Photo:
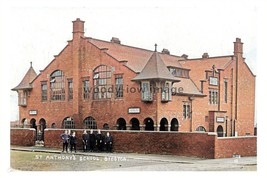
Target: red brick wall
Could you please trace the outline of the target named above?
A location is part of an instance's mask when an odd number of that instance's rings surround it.
[[[257,154],[257,137],[251,136],[243,136],[245,137],[218,138],[216,140],[215,145],[215,158],[227,158],[231,157],[235,154],[237,155],[241,155],[242,157],[247,156],[256,156]]]
[[[214,146],[216,135],[210,135],[207,133],[188,133],[166,132],[154,132],[124,131],[109,131],[113,137],[114,143],[113,148],[115,152],[141,153],[154,154],[168,154],[182,156],[188,156],[208,158],[214,158],[215,144]],[[64,130],[47,129],[45,132],[45,147],[62,148],[62,143],[60,137]],[[82,143],[81,138],[83,130],[76,130],[78,141],[77,149],[82,149]]]
[[[35,144],[35,131],[34,129],[24,128],[13,128],[11,129],[10,130],[10,137],[11,145],[30,146],[36,145]]]

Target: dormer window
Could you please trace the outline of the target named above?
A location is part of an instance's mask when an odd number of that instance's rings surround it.
[[[141,84],[141,95],[142,101],[152,101],[153,99],[153,98],[150,86],[150,82],[148,81],[142,81]]]

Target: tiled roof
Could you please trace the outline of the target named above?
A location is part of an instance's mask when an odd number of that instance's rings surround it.
[[[19,85],[12,89],[14,91],[26,89],[31,89],[32,87],[30,83],[34,80],[37,75],[35,71],[32,66],[31,66],[20,83]]]
[[[131,69],[136,72],[141,72],[144,67],[153,53],[153,51],[129,46],[116,43],[90,38],[88,38],[88,41],[96,46],[101,49],[106,48],[107,48],[106,52],[113,57],[119,61],[128,61],[125,65]],[[166,66],[170,66],[183,67],[179,64],[178,60],[184,59],[184,58],[177,56],[159,53],[160,56]]]
[[[162,60],[158,52],[154,52],[141,72],[133,79],[131,79],[135,81],[139,80],[156,79],[160,80],[162,79],[164,80],[179,81],[178,78],[174,77],[167,68],[167,67]]]
[[[181,95],[190,95],[201,96],[205,96],[204,94],[200,92],[196,85],[194,83],[190,78],[177,78],[181,81],[180,82],[174,83],[173,86],[175,88],[176,94]],[[179,88],[182,88],[182,92],[179,92]]]

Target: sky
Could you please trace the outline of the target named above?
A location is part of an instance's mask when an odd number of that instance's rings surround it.
[[[138,0],[132,1],[112,0],[90,0],[84,1],[80,0],[72,1],[67,0],[63,1],[49,0],[44,1],[36,0],[2,0],[0,6],[0,42],[1,46],[0,51],[1,106],[0,119],[2,137],[2,126],[9,129],[9,120],[18,120],[17,93],[10,90],[18,85],[29,68],[31,61],[36,72],[45,68],[66,45],[68,40],[72,39],[72,21],[78,18],[85,21],[85,36],[92,37],[108,41],[113,37],[118,37],[123,44],[153,50],[156,42],[160,51],[165,47],[173,54],[178,55],[187,54],[191,58],[201,57],[204,52],[208,52],[210,56],[233,55],[233,43],[236,37],[240,38],[244,44],[244,56],[253,73],[257,75],[256,86],[256,101],[257,119],[264,109],[264,104],[266,87],[263,83],[266,70],[264,70],[266,57],[264,57],[266,36],[266,20],[262,17],[266,17],[266,4],[264,0],[178,0]],[[258,125],[259,130],[263,125]],[[262,141],[259,136],[258,142]]]
[[[53,56],[58,54],[72,37],[72,21],[78,18],[85,21],[85,36],[88,36],[108,41],[113,37],[117,37],[121,39],[122,44],[144,48],[153,50],[155,42],[158,44],[158,51],[167,48],[173,54],[178,55],[187,54],[191,58],[196,58],[201,57],[204,52],[208,52],[210,56],[214,56],[229,55],[233,54],[233,43],[236,37],[241,38],[244,43],[244,56],[253,73],[257,74],[256,64],[257,60],[257,4],[252,1],[243,1],[241,7],[239,2],[225,1],[203,1],[179,1],[159,1],[138,1],[129,3],[125,3],[125,1],[115,4],[108,1],[90,1],[86,3],[80,3],[81,1],[74,1],[78,3],[56,3],[51,4],[47,3],[41,4],[34,1],[11,3],[5,11],[3,20],[5,25],[4,32],[8,44],[5,51],[11,64],[9,89],[13,88],[18,85],[29,68],[32,61],[33,67],[37,73],[46,67],[54,57]],[[9,91],[10,98],[11,120],[18,120],[17,93],[13,91]]]

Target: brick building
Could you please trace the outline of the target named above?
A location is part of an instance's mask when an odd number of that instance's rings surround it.
[[[18,91],[19,103],[19,121],[21,125],[42,131],[46,128],[93,128],[123,130],[143,130],[192,132],[196,131],[217,132],[219,136],[254,135],[255,82],[255,76],[248,67],[243,56],[243,44],[238,37],[234,43],[234,54],[225,56],[209,57],[208,53],[204,53],[202,57],[197,59],[188,59],[187,55],[178,56],[170,54],[169,50],[165,49],[158,53],[156,44],[154,51],[125,45],[117,38],[112,38],[110,42],[84,36],[84,22],[77,18],[73,23],[73,39],[69,41],[65,48],[37,75],[31,64],[30,68],[19,85],[11,90]]]

